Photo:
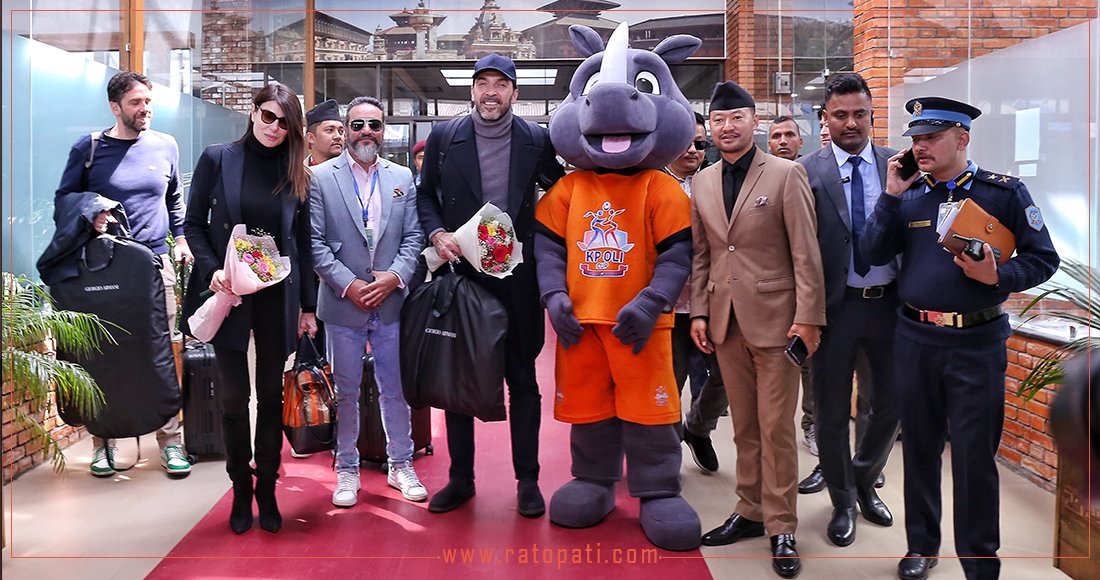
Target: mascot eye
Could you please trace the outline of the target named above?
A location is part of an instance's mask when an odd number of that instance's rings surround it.
[[[594,87],[598,82],[600,76],[598,70],[587,80],[581,92],[581,95],[587,95]]]
[[[635,82],[635,87],[639,92],[657,95],[661,95],[660,85],[655,75],[648,71],[640,71],[636,77]]]

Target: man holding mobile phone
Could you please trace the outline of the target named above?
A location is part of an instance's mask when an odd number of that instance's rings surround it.
[[[996,456],[1004,424],[1006,345],[1012,330],[1001,306],[1012,292],[1020,292],[1047,281],[1057,269],[1059,260],[1040,212],[1020,179],[981,169],[967,158],[971,124],[982,112],[969,104],[938,97],[910,99],[905,108],[912,116],[904,136],[912,136],[915,158],[925,177],[900,178],[901,154],[889,159],[884,195],[879,196],[861,241],[861,251],[872,266],[891,264],[902,251],[906,255],[898,271],[897,288],[903,305],[898,309],[895,354],[906,357],[907,365],[896,368],[895,379],[903,437],[905,520],[908,551],[898,564],[898,576],[905,580],[924,579],[936,564],[941,542],[941,464],[947,432],[951,439],[955,547],[967,578],[996,578],[999,574],[999,486]],[[987,243],[981,260],[945,252],[937,242],[936,220],[962,199],[972,199],[1014,234],[1017,254],[1000,266]]]
[[[691,309],[693,342],[705,353],[716,352],[729,400],[736,438],[738,503],[727,521],[703,535],[702,545],[719,546],[754,537],[770,536],[773,570],[785,579],[796,576],[801,568],[794,535],[797,527],[797,446],[793,419],[798,400],[798,368],[789,362],[783,350],[792,336],[801,336],[811,357],[820,340],[820,328],[825,322],[824,292],[812,197],[802,165],[764,153],[752,143],[758,120],[753,97],[733,81],[716,84],[709,109],[712,138],[723,160],[699,173],[694,180],[691,210],[693,245]]]
[[[896,439],[898,421],[893,384],[893,339],[899,302],[895,282],[900,257],[873,268],[859,250],[858,242],[864,231],[866,217],[882,192],[888,159],[897,151],[871,144],[872,102],[868,84],[856,73],[832,74],[826,85],[825,119],[831,135],[831,144],[799,160],[805,167],[816,202],[818,233],[825,283],[827,327],[823,330],[821,348],[811,362],[820,466],[834,509],[827,527],[827,537],[836,546],[848,546],[855,541],[857,510],[869,522],[889,527],[894,521],[890,510],[878,496],[874,487]],[[849,422],[854,372],[859,354],[865,352],[871,374],[859,373],[860,398],[869,402],[866,427],[852,450],[849,444]]]

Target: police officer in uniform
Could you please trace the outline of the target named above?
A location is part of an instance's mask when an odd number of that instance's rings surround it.
[[[909,100],[905,109],[913,115],[907,130],[920,171],[907,179],[900,178],[902,152],[889,159],[885,194],[880,196],[861,240],[861,249],[872,265],[887,265],[898,253],[905,253],[897,280],[901,304],[897,328],[895,380],[903,434],[905,523],[909,550],[897,568],[901,579],[923,579],[936,564],[941,542],[941,458],[948,432],[951,439],[956,549],[967,578],[996,578],[999,574],[999,487],[995,457],[1003,429],[1007,339],[1012,333],[1002,304],[1011,293],[1029,289],[1051,278],[1060,262],[1040,213],[1023,182],[978,167],[967,158],[971,122],[982,113],[973,106],[946,98],[928,97]],[[970,198],[1014,234],[1017,254],[999,265],[989,244],[983,244],[981,260],[966,255],[954,256],[937,243],[936,225],[953,203]]]

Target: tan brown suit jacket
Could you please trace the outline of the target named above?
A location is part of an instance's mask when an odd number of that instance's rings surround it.
[[[718,345],[725,340],[733,314],[748,342],[758,347],[780,347],[787,343],[787,333],[792,323],[823,326],[825,322],[824,284],[812,194],[804,168],[797,163],[776,157],[757,149],[735,204],[731,218],[726,216],[722,188],[722,163],[717,163],[694,176],[691,209],[693,244],[693,263],[691,281],[691,317],[708,316],[711,339]]]

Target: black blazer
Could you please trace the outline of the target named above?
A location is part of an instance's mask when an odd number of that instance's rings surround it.
[[[843,300],[852,250],[851,223],[847,202],[838,166],[831,146],[827,146],[797,159],[805,168],[815,200],[815,209],[818,223],[817,234],[821,252],[826,294],[826,321],[831,320]],[[898,151],[871,144],[880,181],[885,186],[887,160]],[[868,218],[873,208],[867,208]]]
[[[541,329],[544,321],[535,272],[534,248],[536,184],[547,190],[564,174],[564,168],[558,163],[547,129],[514,116],[512,124],[509,176],[508,213],[513,222],[518,240],[523,243],[523,262],[508,278],[500,279],[478,274],[464,262],[459,269],[501,298],[510,315],[519,319],[513,322],[538,334],[538,349],[542,343]],[[451,233],[471,218],[484,204],[481,189],[481,169],[472,119],[467,115],[435,126],[427,139],[417,196],[418,214],[426,236],[441,228]],[[442,136],[454,134],[444,154],[442,167],[439,162]]]
[[[226,249],[233,227],[242,222],[240,205],[245,152],[242,142],[208,146],[198,161],[191,180],[183,231],[196,260],[188,284],[181,327],[188,334],[187,320],[206,299],[199,294],[207,290],[214,271],[223,267]],[[291,259],[292,273],[283,281],[285,298],[283,315],[287,355],[296,349],[299,309],[311,313],[317,308],[311,250],[309,202],[300,202],[292,195],[284,194],[279,196],[282,212],[282,219],[279,244],[282,252]],[[244,304],[233,309],[211,342],[218,347],[236,350],[246,350],[251,329],[245,311],[250,303],[247,299]]]

